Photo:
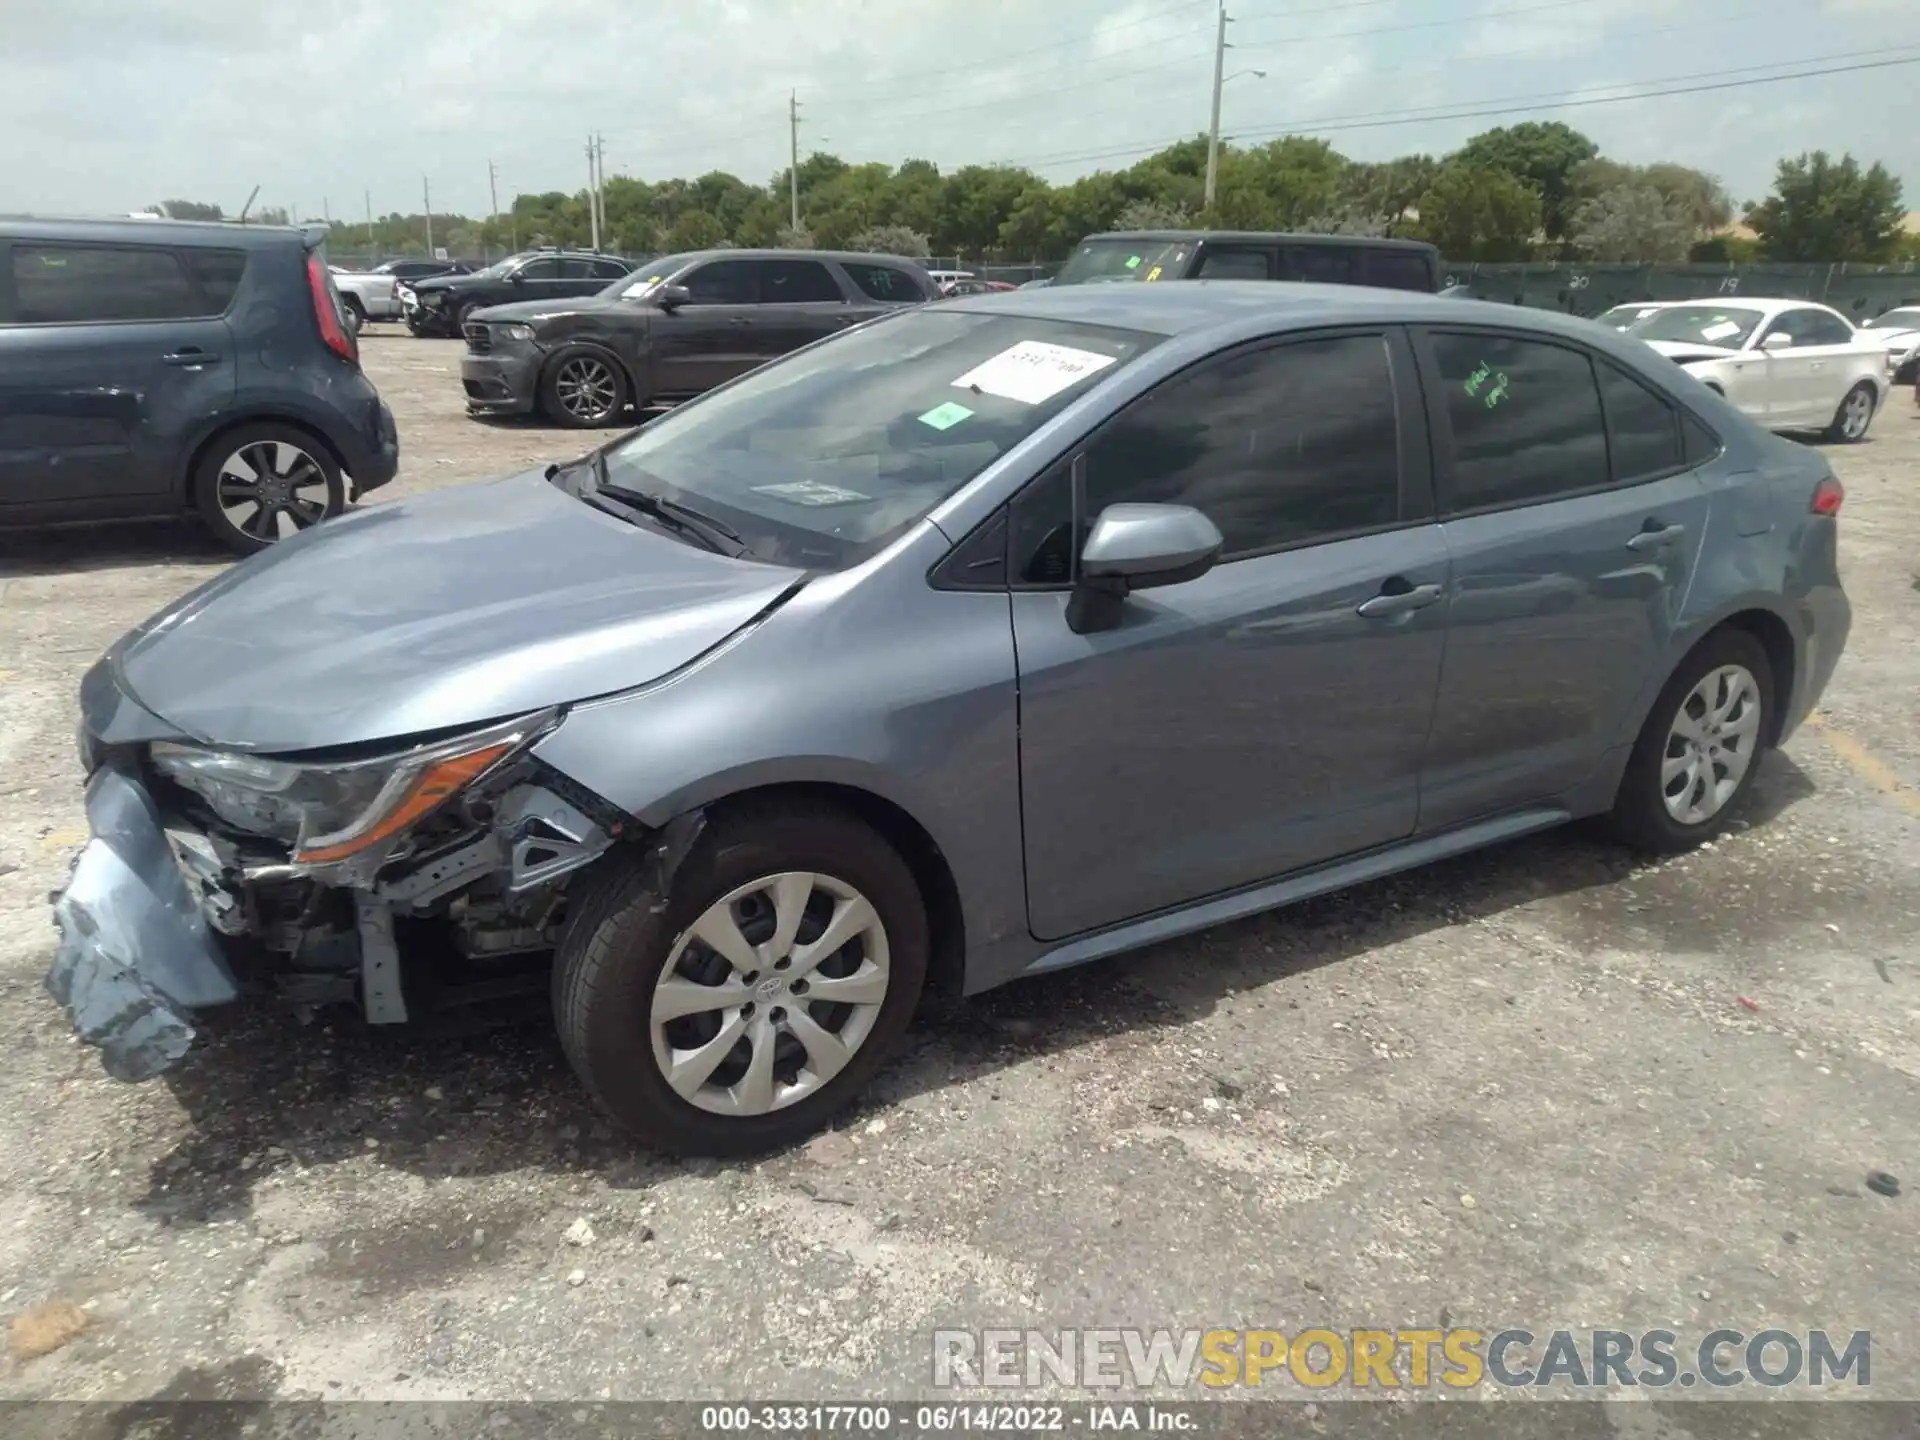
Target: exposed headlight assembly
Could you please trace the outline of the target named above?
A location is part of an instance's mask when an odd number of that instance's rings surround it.
[[[491,327],[495,335],[509,340],[522,342],[531,340],[533,332],[530,325],[517,323],[496,323]]]
[[[326,865],[350,859],[394,838],[476,782],[551,727],[557,715],[550,710],[455,738],[372,758],[333,763],[304,763],[161,742],[151,746],[151,761],[162,774],[199,796],[219,817],[239,830],[288,844],[294,864]]]

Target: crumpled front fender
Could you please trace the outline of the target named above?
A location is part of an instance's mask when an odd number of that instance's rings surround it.
[[[60,940],[45,986],[66,1010],[81,1038],[101,1049],[104,1068],[115,1078],[137,1082],[161,1073],[184,1056],[196,1032],[185,1012],[236,999],[236,981],[181,873],[152,800],[134,778],[108,766],[96,772],[87,786],[86,809],[93,836],[78,858],[69,884],[53,903]]]

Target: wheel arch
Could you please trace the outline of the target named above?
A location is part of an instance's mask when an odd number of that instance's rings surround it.
[[[554,367],[577,354],[590,353],[611,363],[624,380],[627,388],[627,404],[638,406],[641,388],[633,367],[610,343],[591,337],[582,337],[565,340],[543,359],[536,380],[536,394],[544,389],[548,376]]]
[[[188,451],[186,460],[177,483],[177,498],[184,508],[192,508],[196,502],[196,477],[203,462],[222,439],[238,429],[261,423],[282,424],[302,432],[324,450],[342,472],[346,472],[346,463],[340,449],[320,426],[296,412],[270,407],[220,419]]]
[[[1755,600],[1733,606],[1701,626],[1684,648],[1674,654],[1637,706],[1631,728],[1624,738],[1628,745],[1638,736],[1660,695],[1675,673],[1716,634],[1729,629],[1745,631],[1759,642],[1768,658],[1772,673],[1774,704],[1763,743],[1772,748],[1781,742],[1797,682],[1797,642],[1793,628],[1778,611]]]

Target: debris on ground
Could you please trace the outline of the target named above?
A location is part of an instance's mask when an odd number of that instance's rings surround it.
[[[90,1322],[85,1310],[70,1301],[54,1300],[32,1307],[16,1316],[11,1323],[11,1350],[16,1361],[24,1362],[50,1354],[68,1344],[86,1331]]]

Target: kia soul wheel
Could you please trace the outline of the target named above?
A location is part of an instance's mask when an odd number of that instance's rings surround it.
[[[243,427],[216,441],[202,461],[196,477],[196,497],[201,516],[221,541],[243,554],[254,552],[340,513],[346,502],[340,467],[326,448],[303,431],[284,425],[268,423]]]
[[[1772,670],[1765,648],[1748,632],[1729,629],[1708,636],[1670,678],[1646,721],[1629,760],[1611,818],[1614,831],[1630,843],[1656,853],[1675,853],[1709,840],[1723,828],[1752,781],[1772,726],[1774,703]]]
[[[613,857],[582,886],[556,956],[553,1006],[564,1049],[588,1089],[618,1123],[648,1143],[683,1153],[738,1154],[763,1150],[806,1137],[852,1100],[892,1053],[912,1016],[925,977],[927,942],[925,911],[910,870],[884,840],[859,822],[831,811],[784,808],[736,811],[709,827],[662,889],[657,852]]]

